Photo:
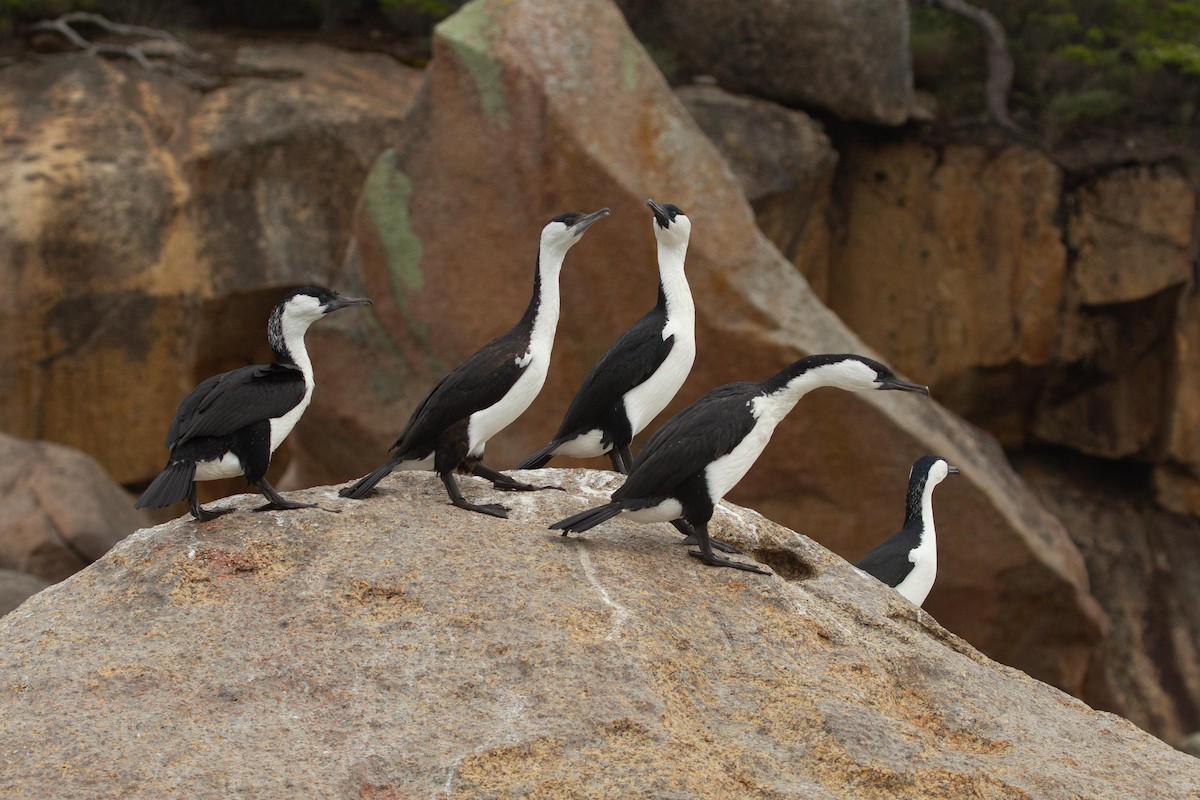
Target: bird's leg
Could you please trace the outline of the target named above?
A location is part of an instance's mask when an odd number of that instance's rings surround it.
[[[263,477],[253,483],[267,499],[268,503],[255,509],[256,511],[279,510],[289,510],[319,507],[315,504],[305,504],[288,500],[278,493]]]
[[[699,536],[689,523],[682,519],[672,520],[671,524],[686,538],[680,543],[684,545],[700,545]],[[721,540],[709,537],[709,540],[713,548],[728,553],[741,554],[739,550]]]
[[[189,508],[192,514],[198,521],[203,522],[210,521],[226,514],[233,512],[233,508],[214,510],[207,510],[202,507],[198,500],[197,491],[195,482],[193,482],[188,495]]]
[[[771,574],[757,566],[715,556],[710,538],[707,532],[707,523],[695,526],[694,530],[700,547],[700,552],[688,551],[689,556],[697,558],[707,564],[712,566],[732,568],[759,574]]]
[[[633,458],[628,443],[619,447],[620,455],[624,468],[618,471],[624,474],[628,474],[633,464]]]
[[[451,469],[438,473],[447,490],[448,494],[453,505],[468,510],[501,518],[507,518],[507,508],[498,504],[473,504],[467,501],[463,496]]]
[[[628,471],[621,457],[620,451],[617,447],[613,447],[607,453],[614,471],[620,474],[627,474]]]
[[[539,486],[526,483],[515,479],[499,471],[487,467],[481,463],[477,463],[472,468],[472,473],[479,477],[492,481],[494,488],[503,491],[537,491],[545,489],[562,489],[557,486]]]

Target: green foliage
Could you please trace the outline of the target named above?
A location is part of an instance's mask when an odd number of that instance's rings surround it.
[[[1097,126],[1118,127],[1135,123],[1166,123],[1184,128],[1196,120],[1196,97],[1200,97],[1200,0],[970,0],[991,12],[1005,28],[1016,71],[1012,100],[1014,110],[1043,125],[1054,140]],[[933,90],[950,116],[973,113],[982,107],[982,99],[968,100],[966,88],[982,87],[985,54],[981,33],[966,21],[939,9],[920,9],[912,18],[913,57],[918,85]]]

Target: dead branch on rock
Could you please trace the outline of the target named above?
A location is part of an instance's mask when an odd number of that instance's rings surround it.
[[[987,73],[985,88],[985,101],[988,116],[999,125],[1014,131],[1019,130],[1008,111],[1008,102],[1014,75],[1013,61],[1007,45],[1007,37],[1004,28],[990,12],[961,0],[923,0],[924,3],[962,16],[978,26],[984,35],[986,47]]]
[[[176,36],[164,30],[114,22],[98,14],[87,12],[71,12],[52,20],[43,20],[28,26],[29,32],[53,32],[63,37],[66,41],[90,55],[128,57],[147,70],[167,72],[194,88],[209,89],[216,85],[216,80],[184,65],[200,61],[201,57]],[[73,26],[82,24],[93,26],[114,36],[142,40],[129,44],[90,41]]]

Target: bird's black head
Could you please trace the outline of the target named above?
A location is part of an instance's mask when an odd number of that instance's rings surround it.
[[[956,474],[960,471],[956,467],[950,466],[942,457],[927,455],[918,459],[913,465],[910,471],[906,505],[906,525],[919,517],[924,496],[951,474]]]
[[[897,390],[928,394],[928,387],[901,380],[885,365],[872,359],[854,354],[818,354],[798,360],[767,380],[768,390],[782,388],[800,379],[810,382],[818,377],[822,384],[856,392],[875,390]]]
[[[686,216],[676,205],[672,204],[660,205],[651,199],[647,199],[647,204],[651,209],[653,213],[655,221],[660,228],[667,229],[676,221],[677,217]]]
[[[609,214],[609,209],[603,208],[590,214],[585,214],[578,212],[570,212],[558,215],[552,219],[544,226],[541,236],[541,247],[544,252],[556,252],[560,257],[579,240],[588,227]]]

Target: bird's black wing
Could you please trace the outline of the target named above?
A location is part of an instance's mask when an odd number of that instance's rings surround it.
[[[673,335],[664,341],[661,334],[666,312],[657,307],[645,315],[619,337],[587,375],[569,406],[555,438],[559,439],[593,428],[603,416],[624,394],[647,380],[666,359],[675,343]]]
[[[915,566],[909,559],[909,552],[919,544],[919,535],[915,532],[906,529],[884,541],[866,554],[856,565],[860,569],[872,575],[884,583],[894,588],[899,585]]]
[[[652,497],[668,493],[681,483],[701,471],[714,460],[732,451],[753,427],[754,421],[747,404],[761,393],[758,383],[739,382],[723,385],[711,391],[669,419],[653,436],[635,459],[625,484],[614,492],[612,499]]]
[[[393,447],[401,454],[413,448],[433,441],[446,429],[475,412],[489,407],[499,401],[517,381],[525,368],[518,363],[527,353],[527,337],[514,329],[490,342],[445,376],[434,386],[413,412]]]
[[[200,437],[229,435],[250,424],[282,416],[302,401],[305,391],[304,375],[295,367],[273,364],[247,366],[211,377],[202,382],[181,402],[167,435],[167,448],[173,448],[187,440]]]

